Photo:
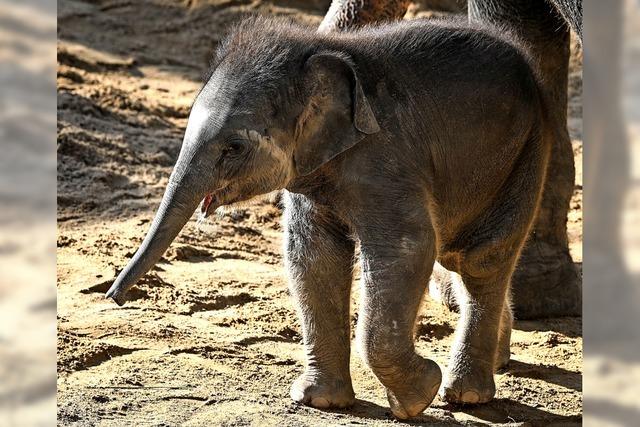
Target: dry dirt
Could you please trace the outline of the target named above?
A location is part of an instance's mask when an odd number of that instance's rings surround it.
[[[322,425],[393,424],[382,388],[353,350],[352,371],[358,403],[348,411],[322,411],[294,404],[288,397],[289,385],[304,367],[298,324],[282,273],[280,209],[265,200],[200,228],[192,220],[157,267],[132,291],[132,300],[121,308],[102,297],[112,279],[141,241],[160,198],[179,149],[190,106],[211,53],[227,25],[247,13],[287,15],[299,21],[318,25],[328,1],[276,0],[114,1],[59,1],[58,90],[58,421],[60,425]],[[513,359],[506,370],[496,376],[498,391],[494,402],[475,407],[454,407],[437,399],[429,409],[411,423],[429,425],[489,424],[578,425],[582,418],[582,333],[580,317],[516,322],[512,345]],[[457,316],[426,297],[416,330],[417,349],[445,367]],[[572,66],[570,124],[578,168],[578,178],[569,225],[574,259],[581,262],[581,71],[578,57]],[[411,8],[411,16],[424,15],[418,8]],[[358,288],[354,286],[354,323]]]

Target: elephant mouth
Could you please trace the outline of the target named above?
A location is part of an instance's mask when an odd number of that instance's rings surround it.
[[[209,209],[212,203],[214,198],[214,194],[212,193],[208,193],[202,201],[200,208],[200,211],[203,216],[207,217],[209,214]]]
[[[226,199],[230,192],[230,185],[227,185],[211,193],[209,193],[205,196],[200,205],[200,212],[203,217],[209,217],[210,213],[220,206],[224,205]]]

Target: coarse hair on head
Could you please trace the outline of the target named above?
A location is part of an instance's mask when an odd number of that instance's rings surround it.
[[[210,67],[204,76],[204,82],[208,80],[218,67],[225,65],[232,67],[234,72],[247,83],[254,84],[267,84],[285,73],[291,59],[299,58],[301,63],[311,54],[305,54],[313,50],[314,42],[314,29],[294,22],[291,18],[275,17],[267,17],[259,15],[251,15],[232,25],[223,40],[219,43],[210,63]]]

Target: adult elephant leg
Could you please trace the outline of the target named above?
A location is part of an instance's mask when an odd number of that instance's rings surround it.
[[[542,202],[538,217],[512,280],[513,307],[517,318],[537,318],[580,314],[582,302],[581,293],[581,279],[569,253],[566,226],[570,200],[573,193],[575,173],[572,148],[566,125],[567,112],[568,69],[570,50],[570,43],[568,26],[549,2],[542,0],[522,1],[518,0],[469,0],[469,18],[473,21],[507,25],[529,44],[531,53],[538,64],[544,83],[543,90],[548,101],[549,115],[556,130],[557,137],[552,150]]]
[[[291,395],[293,400],[319,408],[346,407],[355,403],[349,368],[350,350],[350,294],[354,256],[354,242],[348,238],[347,229],[333,218],[332,214],[302,195],[286,192],[283,196],[285,205],[285,261],[288,274],[291,293],[297,305],[307,357],[305,372],[292,384]]]
[[[318,31],[322,32],[339,31],[352,28],[369,23],[390,20],[401,19],[405,14],[412,0],[333,0],[328,11],[319,27]]]

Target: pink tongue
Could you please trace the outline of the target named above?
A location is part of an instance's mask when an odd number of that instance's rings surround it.
[[[202,213],[206,213],[213,199],[213,195],[211,194],[207,194],[204,199],[201,207],[201,211]]]

